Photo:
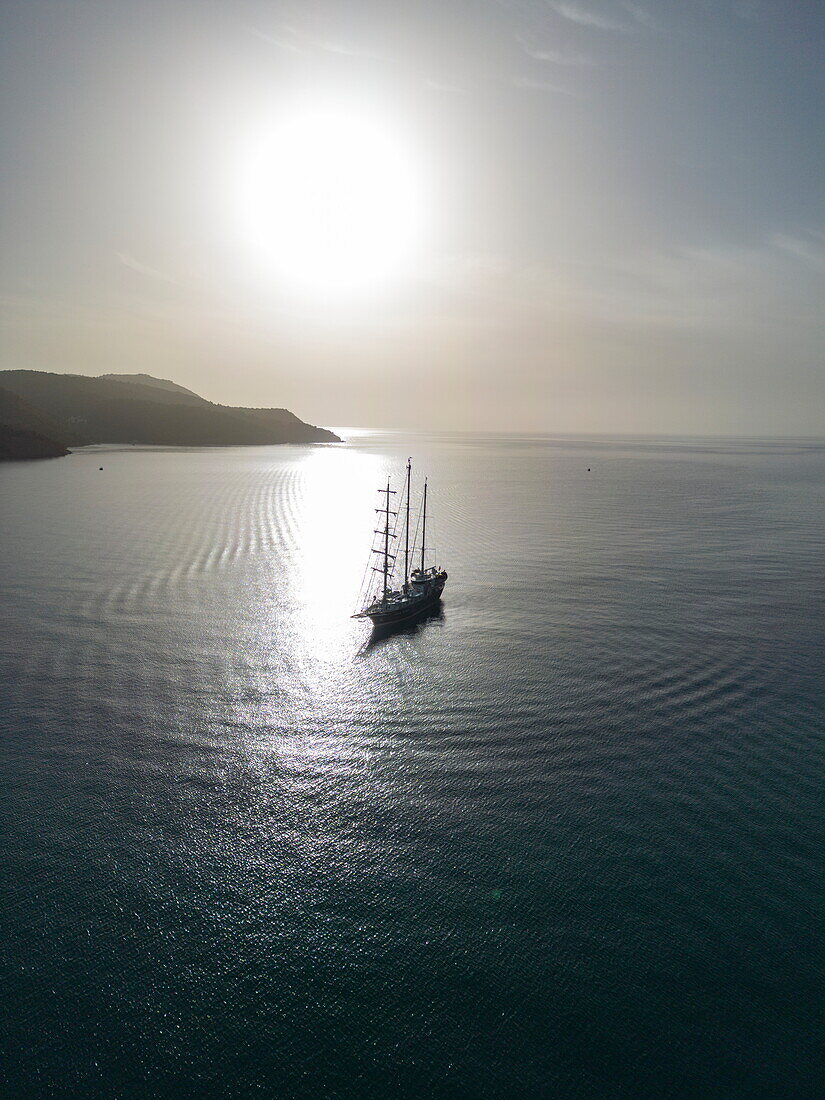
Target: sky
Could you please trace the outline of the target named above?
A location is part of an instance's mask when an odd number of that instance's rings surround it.
[[[285,3],[256,0],[5,0],[0,7],[0,176],[0,367],[92,374],[141,371],[169,378],[221,403],[287,407],[312,423],[405,429],[825,436],[825,6],[813,0],[358,0]]]

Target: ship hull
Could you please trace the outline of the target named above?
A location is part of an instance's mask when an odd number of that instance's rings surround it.
[[[410,622],[432,609],[441,601],[441,593],[439,592],[420,601],[416,601],[414,605],[403,609],[395,609],[391,611],[371,613],[367,616],[376,627],[385,627]]]
[[[364,616],[371,620],[374,626],[383,628],[410,622],[430,611],[440,603],[441,597],[446,579],[446,574],[443,579],[439,577],[436,581],[428,585],[425,591],[399,603],[398,607],[378,608],[366,612]]]

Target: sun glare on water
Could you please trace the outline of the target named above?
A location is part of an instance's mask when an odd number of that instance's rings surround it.
[[[409,147],[388,120],[376,113],[331,103],[305,102],[284,110],[255,141],[244,163],[239,197],[243,235],[264,272],[288,290],[307,296],[346,296],[372,291],[403,276],[411,268],[423,231],[424,202],[420,169]]]

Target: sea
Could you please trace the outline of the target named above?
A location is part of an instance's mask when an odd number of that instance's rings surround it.
[[[825,442],[813,440],[732,440],[391,433],[340,429],[346,444],[227,449],[87,448],[61,459],[0,467],[0,852],[0,1090],[5,1097],[811,1097],[822,1095],[825,658]],[[450,574],[439,612],[397,634],[375,638],[355,612],[383,486],[400,487],[411,455],[415,498],[429,477],[428,560]]]

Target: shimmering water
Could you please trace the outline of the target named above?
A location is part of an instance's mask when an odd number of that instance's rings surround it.
[[[171,451],[124,448],[0,468],[3,895],[2,1075],[6,1095],[539,1096],[815,1096],[822,985],[822,736],[825,723],[825,448],[823,444],[350,435],[347,447]],[[350,620],[374,521],[375,490],[410,454],[432,481],[433,541],[450,575],[441,618],[371,647],[366,624]]]

